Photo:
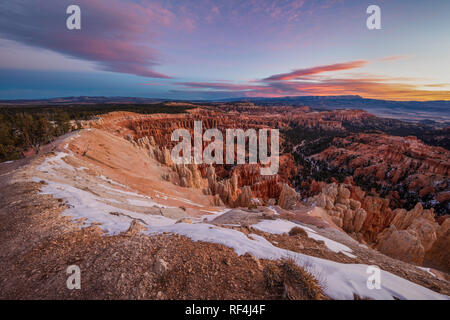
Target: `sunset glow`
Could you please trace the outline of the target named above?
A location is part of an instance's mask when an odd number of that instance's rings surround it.
[[[249,1],[173,0],[166,1],[152,0],[132,1],[118,0],[102,1],[81,0],[75,1],[27,0],[20,3],[7,1],[0,4],[0,99],[41,98],[84,95],[127,96],[179,99],[216,99],[240,97],[265,97],[327,95],[359,95],[366,98],[397,100],[450,100],[450,47],[448,39],[450,3],[441,1],[377,1],[383,13],[382,27],[379,31],[366,28],[367,4],[360,1],[260,0]],[[69,4],[77,4],[82,10],[82,30],[69,30],[65,29],[66,9]]]

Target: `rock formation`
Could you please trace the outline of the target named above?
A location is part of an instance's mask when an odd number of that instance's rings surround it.
[[[352,192],[344,185],[340,185],[333,183],[324,187],[319,195],[308,199],[307,201],[310,205],[314,204],[325,209],[331,217],[332,221],[339,227],[346,231],[347,233],[355,235],[355,237],[361,239],[362,237],[360,233],[368,215],[365,209],[363,209],[360,201],[350,198]]]
[[[406,230],[397,230],[396,225],[392,225],[379,235],[378,243],[376,247],[380,252],[400,260],[414,263],[420,265],[423,261],[425,250],[415,232],[410,232]]]
[[[279,206],[284,209],[289,210],[294,209],[300,200],[300,196],[294,189],[290,187],[287,184],[283,184],[278,202]]]
[[[325,162],[332,168],[338,168],[347,172],[361,183],[371,187],[379,186],[391,190],[390,199],[397,202],[401,205],[406,203],[405,196],[413,194],[417,195],[416,202],[420,200],[431,204],[440,203],[442,208],[450,208],[448,189],[450,185],[449,175],[450,171],[450,151],[440,147],[428,146],[415,137],[401,137],[378,133],[376,134],[360,133],[362,134],[352,134],[343,138],[335,138],[331,146],[320,153],[313,156],[314,160]],[[443,213],[448,210],[442,209]]]
[[[196,165],[186,165],[180,164],[182,165],[173,165],[172,167],[173,171],[169,174],[163,177],[167,180],[171,182],[182,187],[189,188],[195,188],[200,189],[206,187],[206,184],[201,175]]]
[[[427,251],[425,255],[424,263],[428,265],[442,270],[450,273],[450,219],[448,216],[440,226],[436,234],[437,239],[433,244],[430,250]]]
[[[404,209],[396,209],[394,212],[394,217],[389,228],[382,232],[378,235],[376,247],[379,251],[404,261],[411,262],[421,265],[424,261],[427,253],[429,257],[436,255],[437,248],[450,244],[449,229],[448,219],[447,218],[441,226],[434,220],[434,214],[432,210],[424,210],[419,202],[412,210],[408,211]],[[433,260],[436,265],[443,265],[447,264],[447,269],[449,266],[448,256],[438,254]]]
[[[374,196],[369,196],[359,188],[351,184],[341,184],[333,183],[324,186],[319,194],[306,200],[309,205],[316,205],[326,210],[334,223],[359,241],[371,244],[379,251],[394,258],[420,265],[425,263],[444,270],[449,270],[450,264],[448,249],[450,245],[450,219],[443,219],[440,225],[436,220],[433,210],[426,210],[419,202],[412,210],[398,209],[393,210],[389,208],[389,200]]]

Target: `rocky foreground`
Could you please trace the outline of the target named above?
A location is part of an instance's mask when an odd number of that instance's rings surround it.
[[[238,122],[252,128],[291,126],[291,120],[306,126],[343,130],[342,121],[361,121],[361,112],[341,111],[320,116],[305,109],[294,115],[282,112],[275,116],[264,112],[240,113],[219,122],[214,111],[193,111],[187,115],[140,115],[128,113],[114,113],[85,124],[86,128],[62,139],[35,158],[0,164],[0,183],[4,191],[0,206],[1,298],[181,299],[447,299],[450,294],[449,273],[450,219],[438,218],[432,209],[424,209],[420,203],[409,209],[392,207],[389,200],[374,191],[365,191],[355,183],[350,174],[344,182],[309,182],[307,197],[293,189],[290,179],[302,170],[288,151],[281,155],[280,174],[268,177],[260,176],[256,167],[249,166],[181,166],[170,163],[170,134],[174,128],[193,128],[194,119],[203,119],[206,127],[235,127]],[[428,160],[414,168],[433,181],[448,179],[448,152],[443,148],[437,160]],[[82,272],[82,290],[68,290],[66,269],[70,265],[78,265]],[[367,287],[367,266],[381,267],[381,288],[372,290]],[[434,184],[433,196],[443,194],[442,184]]]

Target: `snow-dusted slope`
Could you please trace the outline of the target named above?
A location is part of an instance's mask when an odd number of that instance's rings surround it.
[[[353,299],[355,295],[377,299],[449,299],[449,298],[385,271],[381,271],[381,289],[370,290],[367,285],[368,276],[367,271],[368,265],[358,264],[344,264],[310,256],[279,248],[273,245],[264,238],[254,234],[249,236],[237,230],[215,226],[208,223],[208,218],[204,223],[202,218],[195,219],[193,224],[179,223],[175,220],[155,214],[149,214],[124,208],[125,205],[133,204],[141,206],[145,205],[162,208],[163,206],[153,201],[147,197],[131,191],[124,191],[120,184],[112,184],[106,188],[102,188],[105,177],[99,179],[98,189],[103,192],[80,188],[78,183],[69,184],[59,178],[69,172],[80,170],[71,166],[63,159],[72,155],[61,152],[55,156],[48,158],[44,163],[37,167],[37,176],[34,181],[44,180],[47,184],[42,187],[41,192],[65,199],[70,207],[63,213],[74,218],[85,218],[85,224],[100,223],[100,227],[109,234],[116,234],[127,230],[133,220],[137,219],[146,225],[145,233],[150,235],[167,232],[183,235],[195,241],[202,241],[220,244],[232,248],[239,256],[248,253],[258,258],[275,260],[285,258],[292,258],[299,265],[306,268],[311,272],[321,281],[328,296],[335,299]],[[294,226],[299,226],[288,221],[277,220],[259,222],[255,227],[260,230],[273,233],[282,233],[287,232]],[[318,234],[313,230],[303,226],[309,237],[323,241],[330,250],[343,253],[352,256],[351,249],[335,241],[326,238]],[[123,195],[112,200],[104,195],[109,193]],[[217,210],[216,216],[220,212],[222,208]]]

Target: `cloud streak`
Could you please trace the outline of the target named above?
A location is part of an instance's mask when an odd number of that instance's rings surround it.
[[[416,79],[374,76],[366,75],[361,77],[343,78],[327,75],[327,77],[319,76],[322,74],[360,68],[368,64],[366,60],[348,62],[301,69],[288,73],[274,75],[261,80],[252,81],[248,83],[196,82],[178,82],[177,85],[192,89],[201,89],[206,92],[218,94],[222,93],[228,96],[265,97],[299,96],[306,95],[360,95],[368,98],[398,100],[450,100],[450,90],[426,90],[415,84],[407,83]],[[442,87],[438,84],[430,84],[425,87]]]
[[[369,62],[365,60],[361,60],[355,61],[350,62],[333,64],[320,66],[309,68],[302,69],[298,69],[288,73],[273,75],[263,80],[267,81],[277,81],[286,80],[301,79],[302,77],[320,74],[327,72],[347,70],[359,68],[368,64]]]
[[[228,41],[248,41],[244,38],[238,39],[242,33],[228,32],[230,28],[234,31],[243,27],[254,26],[253,32],[269,34],[271,29],[277,26],[282,29],[291,23],[302,21],[316,11],[323,9],[338,1],[330,0],[317,1],[309,0],[250,0],[246,1],[232,0],[218,2],[213,0],[17,0],[0,2],[0,38],[14,41],[29,46],[53,51],[69,57],[94,63],[97,69],[154,78],[170,78],[172,77],[157,71],[158,66],[170,59],[157,50],[161,40],[168,32],[169,43],[171,33],[184,32],[198,32],[197,38],[212,40],[208,32],[212,24],[224,29],[222,33],[229,36]],[[82,30],[70,31],[65,28],[66,8],[74,3],[82,8]]]
[[[157,4],[150,2],[143,2],[139,3],[116,0],[101,1],[97,0],[79,0],[74,2],[82,7],[82,30],[70,31],[65,28],[65,9],[75,1],[22,0],[20,1],[6,1],[0,4],[0,37],[22,43],[31,46],[51,50],[73,58],[94,62],[99,69],[114,72],[134,74],[139,76],[155,78],[171,78],[166,75],[155,71],[154,67],[160,64],[160,53],[149,44],[154,40],[155,34],[148,30],[154,30],[172,24],[175,19],[172,13]]]

